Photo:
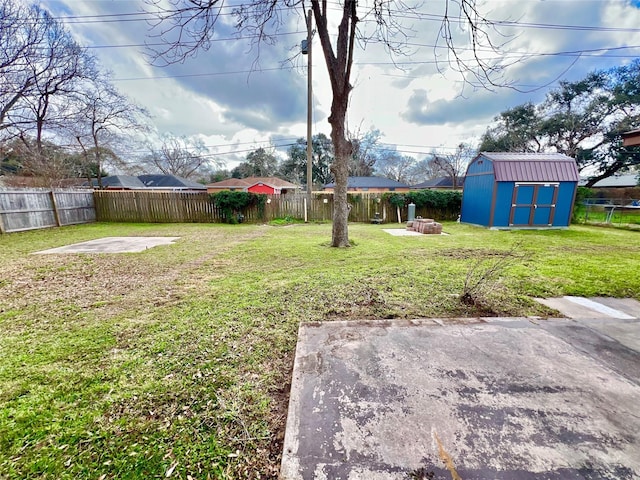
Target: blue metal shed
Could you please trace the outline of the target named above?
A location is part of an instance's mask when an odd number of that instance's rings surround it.
[[[575,160],[563,154],[553,153],[523,153],[481,152],[468,166],[462,200],[461,222],[485,226],[492,228],[567,228],[570,223],[579,176]]]

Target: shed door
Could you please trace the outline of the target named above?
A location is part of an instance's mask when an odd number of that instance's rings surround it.
[[[515,183],[512,199],[510,218],[510,226],[552,226],[558,193],[559,183]]]

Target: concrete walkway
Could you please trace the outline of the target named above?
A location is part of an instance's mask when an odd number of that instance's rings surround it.
[[[282,479],[360,479],[364,480],[401,479],[534,479],[557,480],[588,479],[640,479],[640,320],[603,317],[573,320],[497,319],[302,323],[299,333],[281,472]]]
[[[558,311],[566,317],[576,319],[602,318],[615,319],[635,319],[640,318],[640,302],[634,299],[624,298],[597,297],[587,298],[571,296],[566,296],[562,297],[545,299],[537,298],[535,300],[549,307]]]

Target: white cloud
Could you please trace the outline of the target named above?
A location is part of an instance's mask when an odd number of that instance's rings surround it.
[[[161,68],[150,66],[140,47],[93,49],[102,65],[113,72],[117,87],[151,112],[157,131],[189,135],[204,135],[210,145],[237,144],[237,150],[251,149],[251,142],[261,145],[273,138],[294,138],[306,135],[306,56],[293,59],[299,68],[281,68],[284,61],[295,55],[304,33],[281,36],[275,46],[263,45],[256,64],[256,52],[247,40],[213,42],[211,49],[184,63]],[[589,53],[578,59],[568,55],[526,57],[505,70],[503,79],[512,81],[521,92],[500,87],[492,91],[463,89],[462,77],[449,69],[446,63],[433,64],[435,51],[443,61],[446,52],[432,48],[437,39],[438,22],[431,20],[423,22],[405,18],[412,57],[395,59],[403,64],[403,70],[394,67],[381,45],[374,43],[357,53],[353,79],[354,86],[348,120],[353,129],[375,127],[385,133],[384,142],[403,145],[455,147],[459,142],[477,138],[496,115],[503,110],[528,101],[539,102],[548,88],[538,88],[562,78],[572,80],[583,78],[590,71],[624,64],[631,59]],[[498,43],[507,39],[505,60],[523,52],[537,54],[640,45],[640,32],[619,29],[636,29],[640,22],[640,10],[627,1],[605,0],[579,2],[560,0],[532,1],[488,0],[481,6],[492,19],[507,19],[529,24],[584,25],[590,29],[513,27],[503,29],[510,37],[496,37]],[[69,19],[67,25],[87,47],[138,44],[158,41],[149,37],[147,22],[129,21],[137,17],[130,16]],[[74,0],[42,0],[42,4],[60,16],[77,16],[136,13],[145,6],[141,0],[122,1],[100,0],[85,2]],[[313,45],[314,132],[330,133],[326,120],[331,104],[331,90],[317,36]],[[282,33],[305,31],[302,17],[289,16],[284,18]],[[433,14],[442,14],[442,1],[428,1],[419,10]],[[216,38],[230,38],[233,33],[229,25],[221,24]],[[614,53],[638,55],[640,49],[627,49]],[[240,152],[227,158],[235,163],[247,153]],[[464,32],[455,32],[456,40],[464,39]],[[226,145],[219,151],[230,151]]]

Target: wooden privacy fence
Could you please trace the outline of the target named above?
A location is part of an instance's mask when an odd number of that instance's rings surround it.
[[[92,190],[59,190],[37,189],[0,189],[0,233],[6,233],[43,228],[93,222],[96,220],[96,214]]]
[[[97,220],[107,222],[138,222],[161,223],[206,223],[222,221],[222,212],[210,202],[208,194],[203,192],[149,191],[119,191],[97,190],[94,192]]]
[[[98,190],[94,192],[97,221],[114,222],[185,223],[214,223],[226,221],[223,212],[211,203],[209,195],[203,192],[145,191],[120,191]],[[262,216],[255,206],[242,211],[243,221],[251,223],[267,222],[277,218],[285,218],[304,219],[306,208],[308,221],[331,221],[333,213],[333,194],[321,192],[313,193],[311,204],[307,205],[305,194],[269,195]],[[384,222],[398,222],[397,209],[384,200],[380,193],[349,194],[350,211],[349,222],[370,222],[377,213]],[[418,207],[416,214],[424,217],[446,220],[456,219],[460,211],[450,212]],[[402,207],[401,212],[402,222],[407,220],[407,207]]]

